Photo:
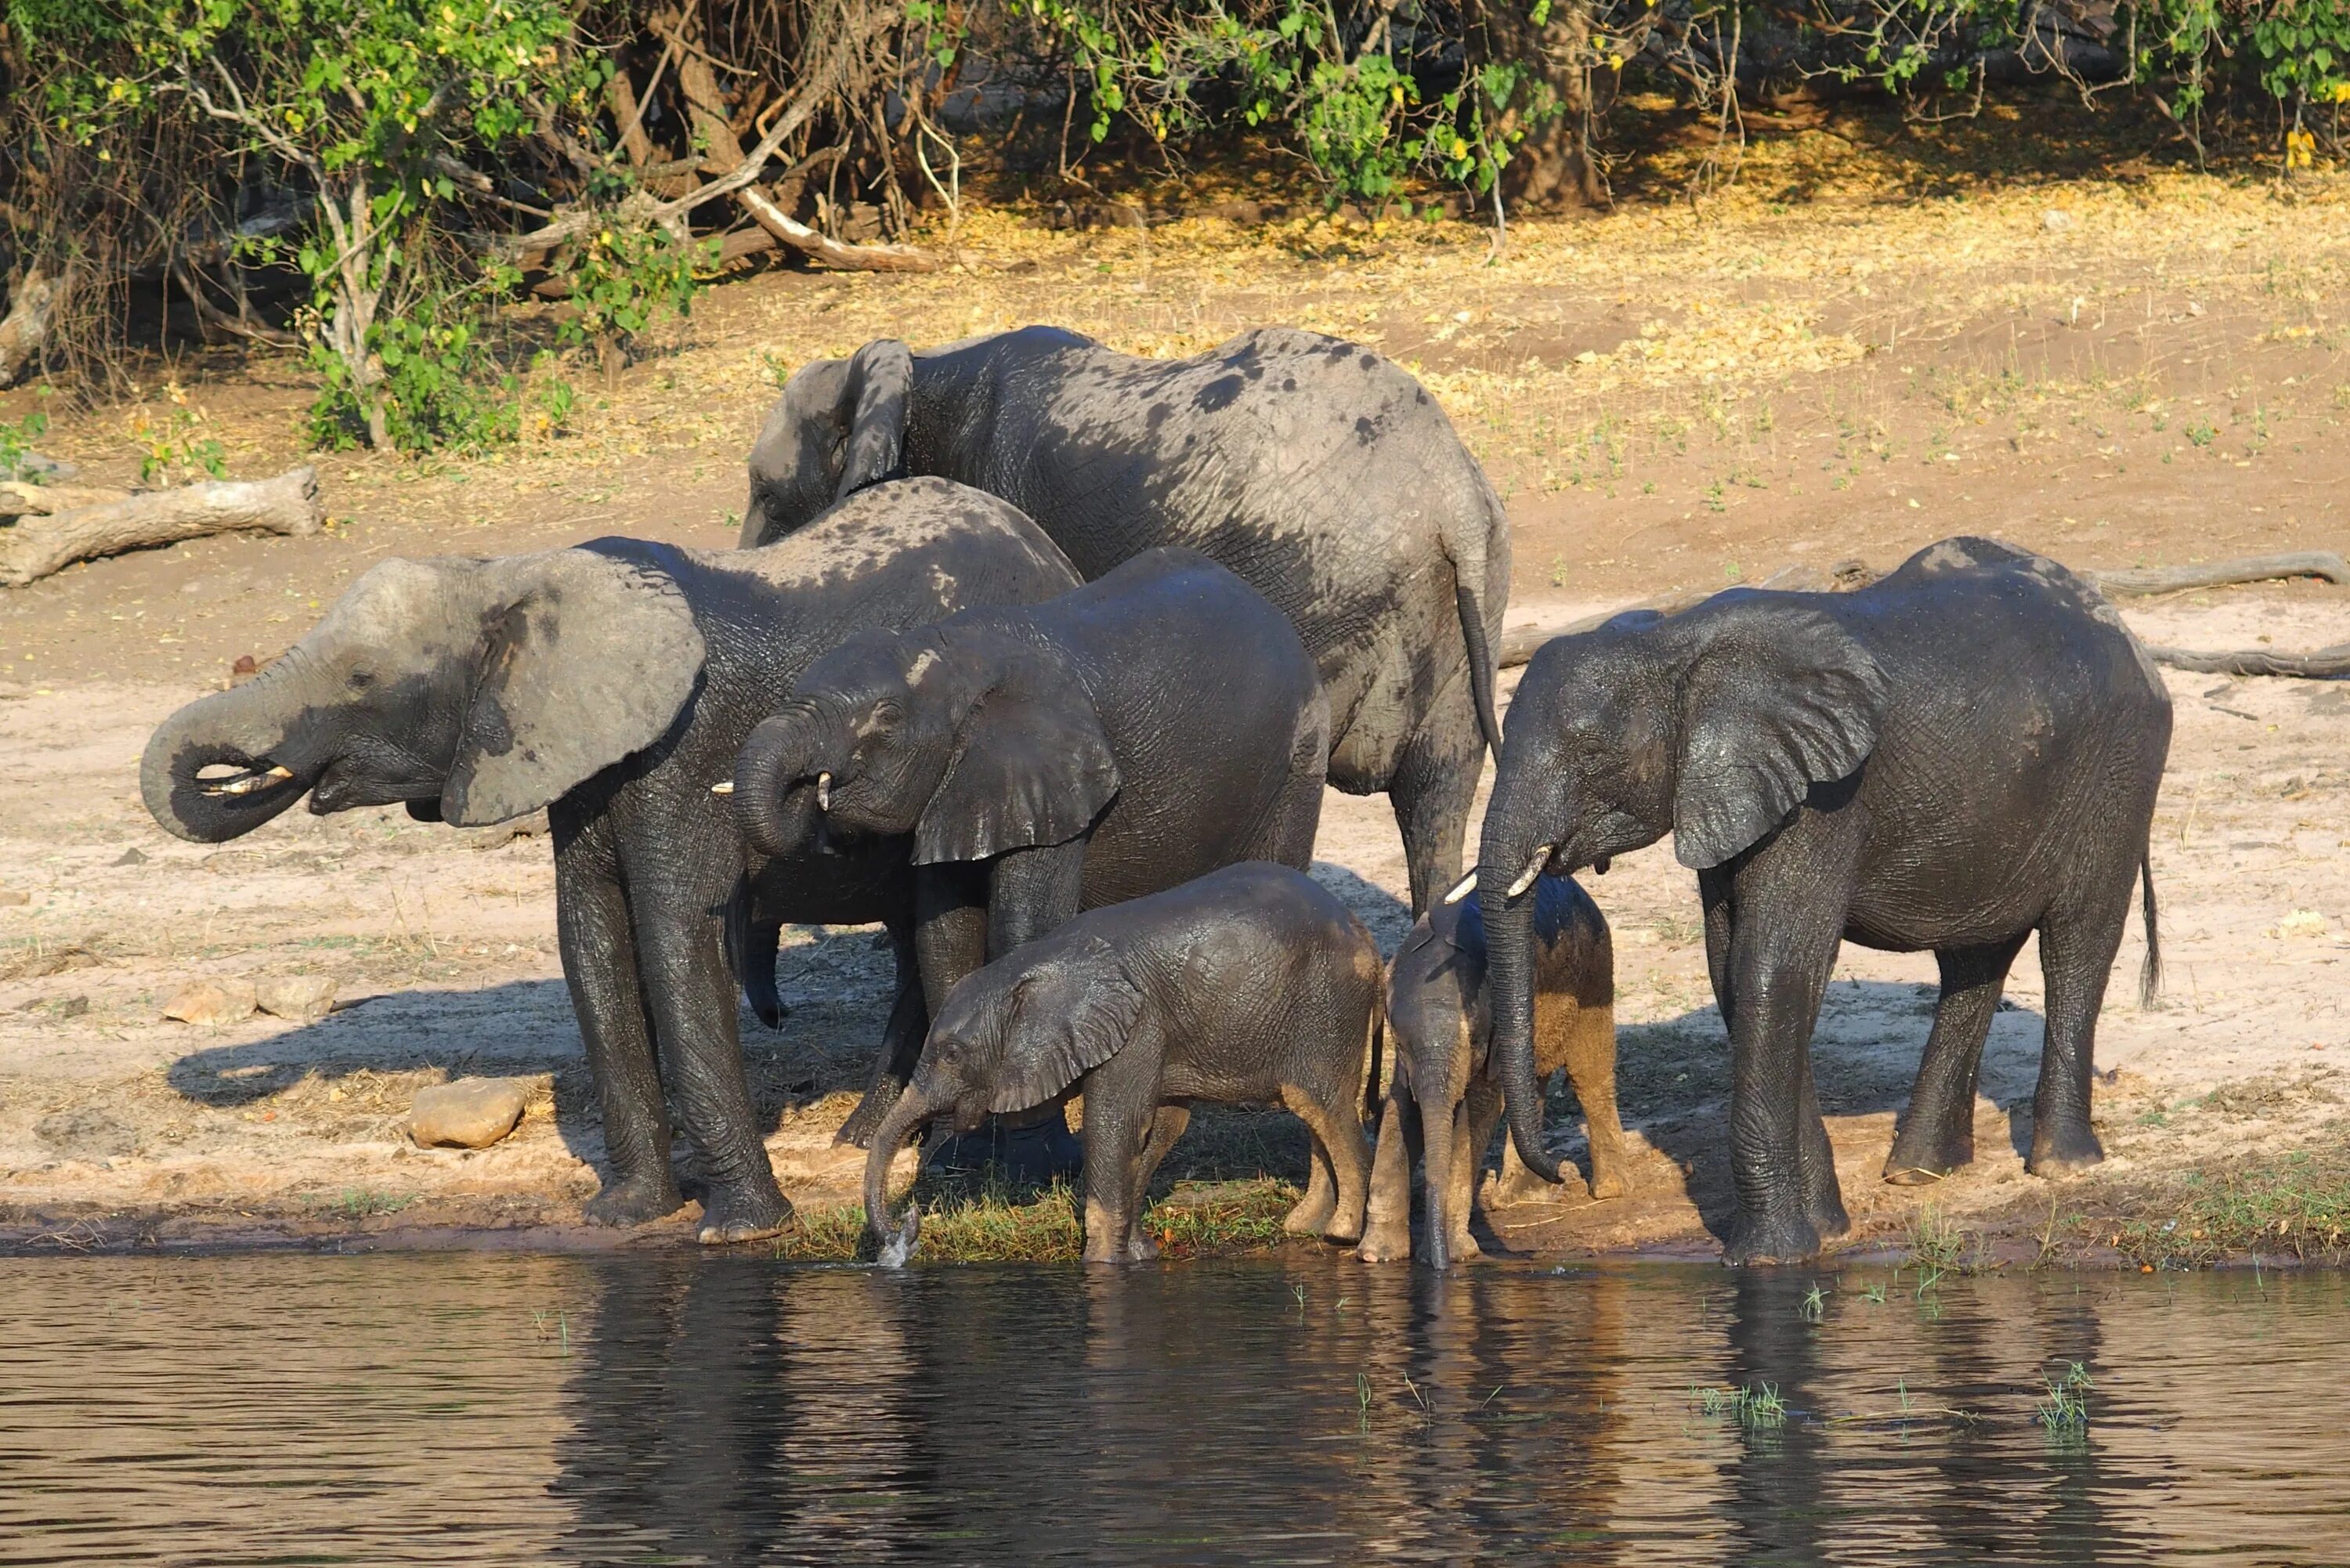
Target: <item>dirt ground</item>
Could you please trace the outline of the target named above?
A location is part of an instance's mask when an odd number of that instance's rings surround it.
[[[576,1222],[601,1148],[556,950],[546,839],[415,824],[396,812],[286,817],[239,843],[199,847],[165,836],[138,804],[135,763],[155,721],[302,632],[350,578],[384,556],[522,551],[619,532],[719,547],[733,541],[756,422],[791,366],[889,334],[924,343],[1029,321],[1058,321],[1137,352],[1181,355],[1272,320],[1342,333],[1402,359],[1437,392],[1509,498],[1517,541],[1513,619],[1546,623],[1658,594],[1858,557],[1881,570],[1937,536],[1991,532],[2092,569],[2350,545],[2350,187],[2144,172],[2064,182],[1942,179],[1923,164],[1856,158],[1832,128],[1758,144],[1740,186],[1710,202],[1513,226],[1505,253],[1461,223],[1179,221],[1140,229],[1054,231],[1035,213],[974,213],[955,273],[892,278],[774,270],[718,287],[564,431],[491,457],[414,462],[349,452],[317,457],[333,526],[315,539],[220,538],[86,565],[0,598],[0,1242],[34,1245],[291,1238],[352,1245],[494,1235],[529,1245],[611,1245]],[[2350,913],[2350,691],[2335,684],[2169,674],[2178,720],[2153,849],[2169,979],[2159,1010],[2137,1005],[2137,922],[2120,954],[2098,1038],[2103,1170],[2059,1186],[2023,1175],[2043,992],[2032,948],[2016,967],[1982,1066],[1976,1167],[1929,1189],[1877,1179],[1933,1008],[1932,959],[1846,950],[1814,1045],[1857,1247],[1899,1244],[1927,1220],[2015,1239],[2100,1227],[2139,1178],[2345,1144]],[[1705,980],[1693,883],[1663,845],[1626,859],[1593,888],[1617,935],[1621,1092],[1644,1174],[1630,1199],[1503,1215],[1513,1247],[1706,1251],[1723,1189],[1727,1051]],[[803,1206],[849,1199],[859,1157],[828,1145],[885,1011],[889,961],[869,929],[794,929],[783,957],[784,1029],[743,1028],[779,1178]],[[2302,582],[2127,602],[2130,624],[2156,643],[2300,650],[2350,640],[2350,590]],[[153,370],[150,413],[176,379],[244,477],[302,461],[293,420],[307,394],[293,362],[192,359]],[[1391,948],[1403,932],[1401,851],[1383,801],[1329,797],[1319,868]],[[420,1085],[486,1073],[538,1085],[519,1133],[483,1152],[416,1149],[404,1119]],[[342,1001],[326,1019],[195,1027],[159,1018],[161,1001],[190,978],[325,974]],[[103,482],[135,476],[130,408],[57,416],[42,447]],[[1173,1176],[1245,1176],[1232,1150],[1254,1147],[1284,1175],[1303,1144],[1269,1119],[1238,1120]],[[681,1239],[686,1216],[620,1241]],[[22,391],[0,397],[0,421],[36,406]]]

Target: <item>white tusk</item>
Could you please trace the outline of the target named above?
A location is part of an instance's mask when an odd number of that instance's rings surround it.
[[[733,780],[725,780],[712,784],[710,788],[710,793],[716,795],[728,795],[734,793],[735,785]]]
[[[829,786],[831,776],[829,771],[818,774],[816,784],[816,798],[819,810],[828,812],[829,806]]]
[[[1455,905],[1466,898],[1475,888],[1478,879],[1478,873],[1473,869],[1444,895],[1442,901],[1447,905]]]
[[[240,777],[206,791],[209,795],[241,795],[264,787],[272,783],[294,777],[290,769],[278,765],[271,768],[265,773]]]
[[[1555,853],[1555,846],[1544,846],[1531,857],[1520,876],[1506,890],[1506,897],[1513,898],[1520,896],[1531,888]]]

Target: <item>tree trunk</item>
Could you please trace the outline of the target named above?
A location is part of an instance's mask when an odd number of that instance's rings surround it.
[[[1498,109],[1488,96],[1489,129],[1497,148],[1522,132],[1501,175],[1502,194],[1512,205],[1532,210],[1607,204],[1608,193],[1590,150],[1592,28],[1588,0],[1552,0],[1539,26],[1534,19],[1537,8],[1523,0],[1472,0],[1465,41],[1470,64],[1482,68],[1516,67],[1521,73]]]
[[[12,290],[7,315],[0,320],[0,389],[11,384],[26,365],[36,360],[48,333],[62,290],[37,265],[28,267]]]

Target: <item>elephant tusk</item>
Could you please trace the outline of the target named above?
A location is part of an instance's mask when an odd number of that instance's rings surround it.
[[[1531,888],[1555,853],[1555,846],[1544,846],[1531,857],[1518,877],[1506,890],[1506,897],[1515,898]]]
[[[1478,879],[1478,872],[1472,870],[1445,894],[1441,901],[1447,905],[1456,905],[1467,898],[1475,888]]]
[[[234,779],[203,792],[212,796],[244,794],[294,776],[290,769],[278,764],[262,773],[251,774]]]
[[[816,799],[819,811],[829,811],[829,786],[832,775],[828,771],[818,774],[816,781]]]
[[[710,788],[710,793],[715,795],[729,795],[735,792],[735,784],[731,779],[713,784]]]

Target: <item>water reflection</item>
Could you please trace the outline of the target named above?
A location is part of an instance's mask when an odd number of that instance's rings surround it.
[[[1626,1268],[1561,1272],[1486,1267],[1447,1279],[1315,1257],[1095,1274],[1075,1269],[796,1270],[739,1255],[587,1259],[452,1257],[13,1260],[0,1275],[0,1563],[314,1561],[520,1563],[1429,1562],[1521,1555],[1566,1563],[1925,1563],[2335,1562],[2350,1555],[2350,1509],[2336,1479],[2350,1442],[2338,1411],[2350,1294],[2342,1276],[1957,1279],[1922,1292],[1915,1274]],[[2067,1441],[2033,1420],[2043,1377],[2077,1360],[2095,1380],[2087,1437]],[[1761,1411],[1705,1389],[1769,1391],[1783,1408]]]

